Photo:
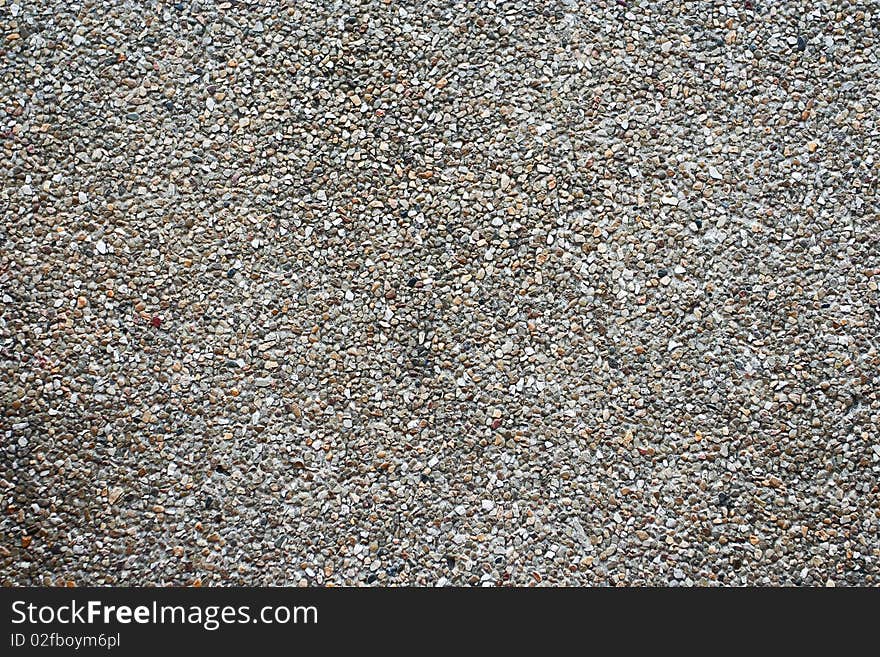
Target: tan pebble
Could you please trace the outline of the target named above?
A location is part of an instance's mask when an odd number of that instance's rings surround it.
[[[111,505],[116,503],[116,501],[120,498],[124,491],[121,487],[115,487],[108,493],[108,501]]]

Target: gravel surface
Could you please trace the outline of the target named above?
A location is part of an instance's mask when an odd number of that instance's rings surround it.
[[[875,2],[670,1],[446,2],[72,2],[0,0],[0,352],[3,412],[0,427],[0,584],[615,585],[876,585],[880,579],[880,232],[879,5]]]

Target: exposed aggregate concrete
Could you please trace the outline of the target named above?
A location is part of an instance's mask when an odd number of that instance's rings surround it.
[[[3,376],[0,433],[0,579],[3,584],[402,585],[877,585],[880,503],[880,242],[877,3],[844,1],[604,2],[73,2],[0,0],[0,358]]]

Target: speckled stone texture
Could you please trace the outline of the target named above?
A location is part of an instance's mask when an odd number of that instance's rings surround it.
[[[878,6],[875,2],[714,1],[310,2],[0,2],[0,392],[0,583],[102,585],[877,585],[880,554],[880,294]]]

